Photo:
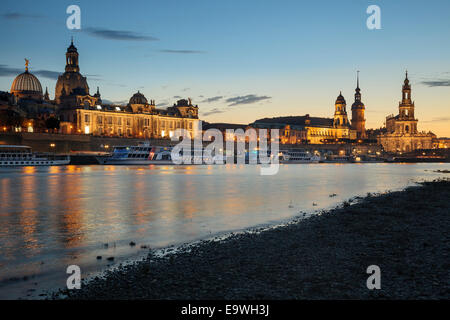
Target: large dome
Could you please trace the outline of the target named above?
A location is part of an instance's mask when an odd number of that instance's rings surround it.
[[[89,95],[89,88],[86,77],[84,77],[78,72],[66,72],[59,76],[55,88],[55,98],[57,103],[61,103],[61,96],[66,95],[76,94],[81,95]]]
[[[135,93],[131,98],[130,97],[129,104],[147,104],[148,102],[148,101],[144,95],[138,91],[139,92]]]
[[[27,71],[25,71],[25,72],[17,76],[14,80],[11,87],[11,93],[15,94],[19,93],[26,94],[28,93],[33,94],[41,94],[43,93],[41,85],[39,80],[32,74]]]

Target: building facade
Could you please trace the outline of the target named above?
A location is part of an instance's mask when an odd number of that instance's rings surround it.
[[[418,121],[415,117],[414,113],[415,109],[415,104],[411,98],[411,86],[408,77],[407,71],[402,90],[402,100],[399,104],[399,114],[395,116],[391,115],[386,118],[386,132],[378,136],[378,140],[386,152],[409,152],[418,149],[431,149],[433,145],[432,141],[435,136],[431,133],[419,132],[417,127]]]
[[[352,119],[351,123],[352,125],[352,129],[356,131],[357,139],[366,139],[367,137],[365,126],[366,119],[365,118],[365,106],[363,102],[362,104],[361,97],[361,91],[359,87],[359,73],[358,71],[357,82],[357,86],[355,90],[355,100],[351,107],[352,115]]]
[[[321,144],[347,142],[356,139],[356,130],[352,129],[347,115],[345,98],[340,93],[335,102],[335,110],[333,118],[310,117],[311,115],[270,118],[258,119],[249,126],[258,129],[280,129],[280,144]]]
[[[33,123],[33,119],[37,119],[45,113],[59,119],[59,132],[66,134],[84,134],[100,136],[144,138],[171,138],[176,129],[186,129],[193,137],[198,129],[198,105],[193,105],[190,99],[180,99],[172,106],[165,109],[157,109],[154,100],[148,101],[146,97],[138,91],[129,100],[128,105],[119,105],[103,104],[99,89],[91,96],[87,79],[80,73],[79,60],[79,52],[72,41],[66,52],[66,61],[65,72],[58,77],[55,88],[55,100],[50,100],[47,88],[44,95],[39,80],[29,72],[27,59],[25,72],[19,75],[14,79],[11,89],[11,107],[22,113],[24,118],[29,118],[26,123]]]

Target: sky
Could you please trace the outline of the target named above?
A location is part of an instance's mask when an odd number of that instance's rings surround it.
[[[362,100],[366,107],[366,128],[382,128],[386,115],[397,114],[406,68],[412,85],[412,97],[415,101],[419,130],[430,131],[442,137],[450,135],[450,0],[417,1],[413,0],[332,0],[328,1],[272,0],[220,0],[64,1],[3,1],[0,10],[0,91],[9,91],[14,77],[24,71],[24,58],[30,59],[30,72],[35,74],[53,98],[57,75],[64,72],[66,51],[72,36],[79,53],[80,72],[88,78],[91,94],[99,87],[103,100],[124,105],[138,89],[149,100],[153,98],[160,109],[169,106],[181,98],[192,98],[194,104],[198,104],[201,119],[210,122],[250,123],[259,118],[308,114],[320,117],[333,117],[334,103],[341,90],[347,102],[347,111],[350,117],[356,83],[356,74],[359,69]],[[81,30],[68,30],[66,7],[75,4],[81,8]],[[381,30],[368,30],[366,22],[370,15],[365,12],[369,5],[379,5],[381,12]]]

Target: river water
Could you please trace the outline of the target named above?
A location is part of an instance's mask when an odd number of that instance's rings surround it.
[[[375,163],[371,164],[297,164],[281,165],[278,174],[271,176],[261,176],[259,166],[242,165],[204,166],[80,166],[0,168],[0,299],[35,298],[45,289],[65,286],[67,277],[66,268],[70,265],[79,265],[84,276],[95,274],[111,265],[105,258],[114,256],[116,264],[131,258],[143,257],[148,250],[140,247],[160,248],[198,240],[226,232],[240,230],[256,226],[279,223],[302,213],[326,209],[355,196],[401,189],[418,181],[435,179],[444,175],[433,171],[450,169],[450,164],[400,164]],[[132,240],[137,246],[128,245]]]

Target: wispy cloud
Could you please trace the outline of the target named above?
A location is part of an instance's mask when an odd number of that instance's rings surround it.
[[[422,81],[421,83],[430,87],[445,87],[450,86],[450,80],[429,80],[427,81]]]
[[[36,74],[35,75],[46,78],[56,80],[58,77],[62,72],[59,72],[47,70],[38,70],[32,73]]]
[[[202,102],[209,103],[218,101],[222,99],[224,97],[222,96],[215,96],[213,97],[207,98],[201,101]]]
[[[101,81],[102,79],[100,75],[96,74],[86,74],[85,76],[89,79],[87,80],[92,80]]]
[[[214,108],[209,111],[203,112],[202,113],[203,116],[208,116],[214,114],[218,114],[226,112],[226,111],[223,110],[218,108]]]
[[[21,13],[15,12],[11,12],[9,13],[1,14],[0,17],[10,20],[15,20],[31,18],[42,18],[44,17],[40,15],[28,14]]]
[[[226,103],[230,103],[229,106],[232,106],[246,104],[252,104],[257,102],[271,99],[271,97],[267,96],[258,96],[253,94],[249,94],[249,95],[235,97],[226,99]]]
[[[444,117],[436,117],[431,120],[426,120],[422,121],[423,123],[427,123],[444,122],[448,122],[450,121],[450,117],[446,116],[442,116]]]
[[[116,105],[127,105],[129,101],[127,100],[117,100],[113,101],[106,99],[102,99],[103,104]]]
[[[162,53],[180,54],[201,54],[206,53],[206,51],[196,50],[179,50],[167,49],[163,49],[158,51]]]
[[[17,68],[13,68],[6,65],[0,65],[0,76],[16,76],[24,72],[24,69]],[[49,70],[38,70],[34,71],[29,71],[31,72],[37,76],[54,80],[58,78],[58,77],[62,72],[53,71]]]
[[[82,30],[90,35],[96,37],[109,40],[132,41],[158,41],[159,39],[155,37],[138,33],[132,31],[120,30],[114,30],[99,28],[89,27]]]
[[[0,76],[14,76],[19,74],[23,72],[25,70],[21,69],[8,67],[9,66],[0,64]]]

